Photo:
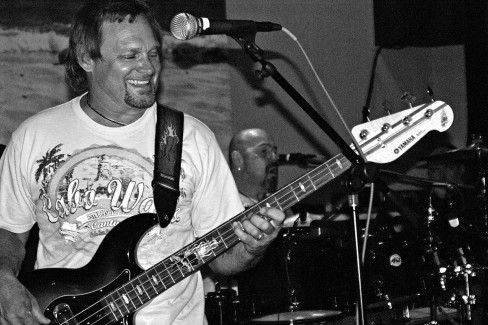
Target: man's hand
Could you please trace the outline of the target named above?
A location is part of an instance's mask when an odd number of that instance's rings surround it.
[[[269,245],[278,235],[284,221],[285,215],[281,210],[274,208],[261,208],[259,213],[253,215],[242,222],[234,222],[232,225],[236,234],[243,243],[246,250],[249,254],[256,256],[262,256]]]
[[[2,275],[0,278],[0,325],[28,325],[49,324],[50,320],[44,316],[36,300],[28,290],[12,275]]]

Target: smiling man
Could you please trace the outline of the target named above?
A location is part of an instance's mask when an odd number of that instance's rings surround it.
[[[145,4],[138,0],[90,0],[80,9],[73,24],[66,66],[68,80],[72,87],[83,94],[66,103],[43,111],[24,122],[14,133],[0,161],[0,272],[0,324],[47,324],[54,316],[52,311],[40,307],[37,300],[17,279],[30,229],[36,222],[39,227],[40,244],[37,253],[36,268],[79,268],[89,263],[106,236],[115,227],[128,219],[136,221],[140,213],[155,213],[152,185],[154,164],[157,110],[168,109],[155,103],[161,69],[161,36],[160,27]],[[171,223],[165,228],[155,226],[145,234],[136,249],[137,264],[143,269],[149,268],[219,226],[244,210],[234,180],[213,133],[203,123],[185,113],[183,139],[174,139],[173,143],[183,141],[178,203]],[[108,316],[118,318],[134,311],[136,304],[144,303],[135,316],[135,324],[206,324],[202,279],[199,272],[190,272],[182,279],[172,279],[172,287],[147,301],[144,284],[134,284],[131,291],[117,292],[121,296],[112,303],[103,302],[109,309]],[[238,243],[208,264],[217,273],[228,275],[245,270],[255,265],[278,234],[285,216],[277,209],[264,207],[244,221],[232,223],[232,232],[238,239]],[[102,263],[76,282],[77,290],[107,294],[92,285],[114,270]],[[176,254],[169,268],[186,272],[194,261]],[[198,248],[203,257],[221,243],[212,241],[208,246]],[[148,288],[161,288],[161,280],[153,274]],[[124,241],[124,234],[114,237]],[[116,242],[110,249],[117,250]],[[83,299],[69,300],[80,303]]]

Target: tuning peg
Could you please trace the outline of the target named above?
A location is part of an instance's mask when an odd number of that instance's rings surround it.
[[[416,98],[414,95],[408,92],[406,92],[401,96],[401,100],[407,102],[409,106],[409,108],[412,108],[413,106],[412,104],[415,102]]]
[[[389,115],[392,113],[392,105],[388,100],[384,100],[382,103],[382,107],[385,112]]]

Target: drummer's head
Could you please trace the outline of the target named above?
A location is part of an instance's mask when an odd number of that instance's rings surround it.
[[[258,200],[262,200],[266,194],[276,191],[277,185],[277,165],[278,159],[277,148],[273,139],[267,132],[261,129],[254,128],[252,129],[246,129],[239,132],[232,138],[229,148],[229,164],[238,188],[241,193],[251,198]]]

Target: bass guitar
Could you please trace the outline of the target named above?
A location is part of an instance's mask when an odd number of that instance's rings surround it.
[[[351,167],[351,162],[341,154],[339,154],[230,220],[146,270],[142,270],[137,264],[135,253],[141,237],[152,227],[158,223],[157,215],[149,213],[130,218],[120,223],[108,233],[90,262],[82,268],[75,269],[49,268],[22,274],[19,279],[36,298],[45,316],[51,320],[51,324],[66,325],[81,325],[130,324],[136,311],[158,295],[198,270],[234,245],[239,241],[231,225],[233,221],[241,221],[258,212],[261,207],[267,206],[284,210],[292,206],[346,171]],[[383,163],[391,162],[399,157],[416,143],[429,131],[434,130],[442,132],[448,129],[453,121],[452,108],[442,101],[435,101],[406,110],[354,127],[352,132],[368,162]]]

